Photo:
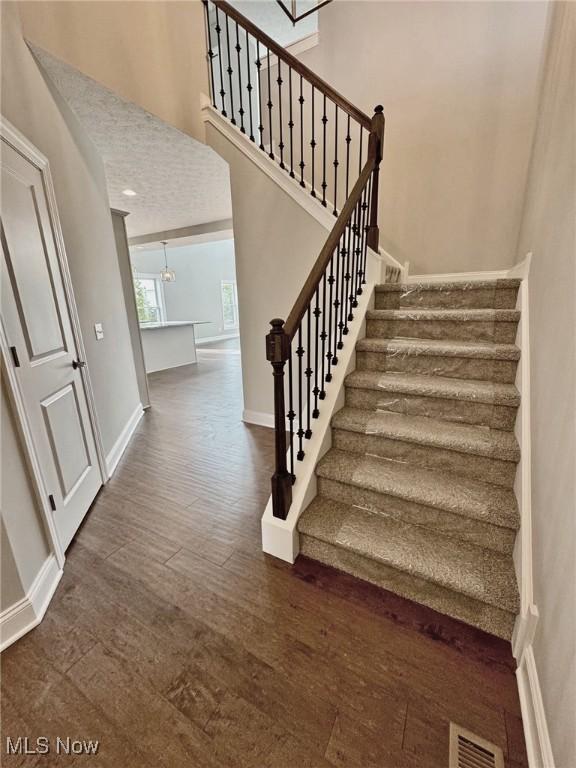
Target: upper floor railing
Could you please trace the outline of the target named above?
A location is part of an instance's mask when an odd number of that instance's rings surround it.
[[[311,439],[313,420],[317,418],[335,367],[365,283],[367,248],[378,249],[378,189],[384,130],[383,107],[377,106],[371,119],[224,0],[204,0],[212,105],[325,207],[330,208],[337,219],[286,321],[275,319],[266,340],[266,354],[273,367],[274,389],[276,470],[272,478],[273,515],[283,518],[288,515],[296,472],[295,462],[305,458],[305,441]]]

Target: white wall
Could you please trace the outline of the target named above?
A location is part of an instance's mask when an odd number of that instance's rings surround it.
[[[185,320],[209,320],[209,324],[196,326],[195,331],[197,339],[230,334],[234,332],[224,329],[221,295],[221,280],[236,280],[234,249],[234,239],[228,239],[176,247],[167,248],[169,267],[176,272],[176,282],[163,284],[167,317],[168,321]],[[164,257],[163,250],[139,250],[131,248],[131,257],[134,272],[159,274],[164,266]]]
[[[533,252],[530,279],[530,305],[533,559],[534,600],[540,613],[533,649],[557,768],[570,768],[576,764],[576,741],[574,729],[576,708],[576,298],[576,4],[555,3],[544,85],[539,106],[539,117],[518,248],[519,260],[529,251]]]
[[[211,125],[207,125],[207,142],[229,163],[235,240],[237,281],[238,285],[244,402],[244,409],[255,413],[273,414],[273,387],[271,366],[265,355],[265,337],[270,328],[269,321],[276,317],[286,318],[327,238],[327,230]]]
[[[380,198],[380,245],[400,261],[411,260],[411,272],[447,272],[505,268],[513,264],[532,138],[547,4],[541,2],[357,2],[338,0],[319,12],[320,44],[297,56],[370,116],[376,104],[383,104],[387,121]]]
[[[49,160],[92,382],[105,452],[110,451],[139,402],[138,393],[106,188],[101,160],[71,112],[42,76],[22,37],[16,3],[1,3],[2,61],[2,115],[26,136]],[[23,455],[9,420],[2,418],[2,439],[10,441],[10,449],[2,452],[3,494],[2,514],[18,569],[27,581],[38,572],[47,550],[29,544],[34,536],[40,537],[34,497],[27,482]],[[98,320],[104,324],[105,340],[96,342],[93,326]],[[9,409],[3,398],[3,408]]]

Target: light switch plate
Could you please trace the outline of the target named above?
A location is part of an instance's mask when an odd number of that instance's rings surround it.
[[[102,323],[95,323],[94,325],[95,335],[97,340],[101,340],[104,338],[104,334],[103,327]]]

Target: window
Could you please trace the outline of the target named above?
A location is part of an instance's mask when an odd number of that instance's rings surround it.
[[[138,318],[140,323],[153,323],[164,322],[166,318],[163,289],[162,283],[159,277],[154,275],[135,274],[134,281]]]
[[[226,330],[239,329],[238,310],[237,287],[235,281],[222,281],[221,286],[221,291],[223,318],[223,328]]]

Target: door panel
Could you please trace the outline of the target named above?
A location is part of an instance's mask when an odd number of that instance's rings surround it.
[[[59,478],[62,497],[65,504],[69,495],[83,478],[91,465],[75,386],[72,382],[41,403],[48,436],[51,444],[57,473]]]
[[[55,239],[41,171],[2,138],[2,183],[1,238],[3,255],[2,264],[2,320],[9,345],[15,346],[20,364],[15,370],[24,400],[27,420],[47,491],[55,499],[54,521],[62,549],[66,549],[102,483],[81,370],[71,366],[77,353]]]
[[[5,243],[17,243],[18,258],[12,258],[9,248],[6,255],[9,275],[30,359],[34,360],[65,350],[65,341],[60,312],[54,290],[55,280],[53,270],[56,254],[48,251],[51,242],[44,240],[39,201],[36,192],[36,186],[7,169],[3,176],[2,202]]]

